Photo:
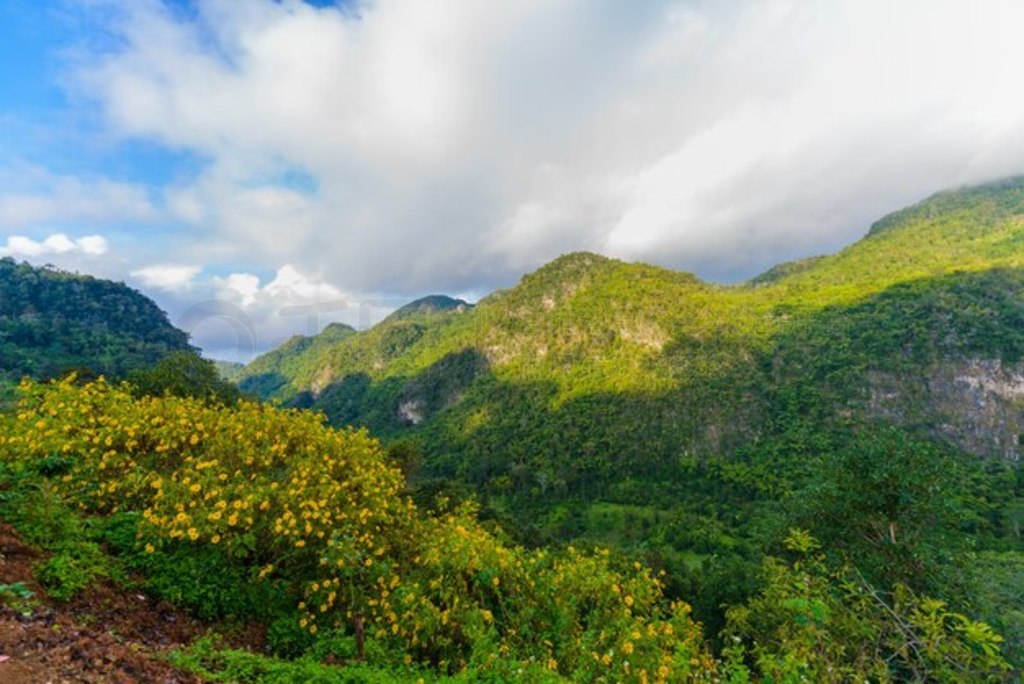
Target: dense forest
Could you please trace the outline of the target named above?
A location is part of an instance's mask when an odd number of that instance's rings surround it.
[[[395,318],[333,344],[279,352],[277,374],[257,360],[241,375],[241,387],[294,405],[319,409],[336,425],[363,425],[382,437],[410,475],[416,500],[427,507],[435,497],[477,500],[485,517],[527,545],[607,544],[668,572],[670,591],[693,602],[698,616],[715,636],[727,620],[725,607],[747,599],[764,583],[764,558],[780,549],[790,527],[806,528],[821,540],[832,565],[856,559],[859,572],[885,585],[905,580],[999,626],[1019,663],[1024,613],[1021,544],[1022,487],[1019,436],[1024,431],[1018,402],[1024,334],[1021,221],[1024,211],[1024,181],[1012,180],[940,194],[877,222],[864,239],[839,253],[782,265],[740,286],[712,285],[687,274],[582,253],[566,255],[474,306],[411,320]]]
[[[0,417],[0,517],[43,554],[34,578],[52,600],[71,600],[99,582],[152,595],[204,621],[218,634],[184,645],[169,656],[176,667],[211,681],[1010,681],[1024,669],[1024,473],[1019,464],[1024,418],[1024,179],[939,194],[877,222],[864,239],[839,253],[778,266],[745,284],[708,284],[689,274],[582,253],[567,254],[474,305],[440,296],[419,300],[363,332],[336,323],[314,337],[297,337],[241,369],[221,366],[236,388],[174,335],[156,306],[124,287],[5,261],[4,325],[37,325],[37,335],[0,338],[0,366],[9,378],[32,375],[17,388],[18,404]],[[135,313],[122,321],[116,298],[101,299],[111,319],[46,288],[131,294]],[[75,341],[84,331],[123,336],[117,361]],[[142,359],[134,333],[140,310],[154,316],[139,341],[174,340]],[[226,635],[249,623],[263,626],[258,647],[239,648]],[[2,586],[6,604],[32,611],[25,587]],[[64,365],[23,365],[32,353]],[[68,367],[95,371],[65,377]]]
[[[151,300],[123,284],[58,270],[50,267],[36,268],[8,257],[0,259],[0,383],[17,383],[22,377],[53,378],[76,369],[121,378],[130,370],[152,365],[172,352],[192,350],[187,334],[172,326],[165,313]]]

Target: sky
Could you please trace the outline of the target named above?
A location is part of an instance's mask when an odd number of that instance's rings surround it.
[[[861,237],[876,218],[943,189],[1024,173],[1023,4],[1017,0],[452,0],[317,0],[0,0],[0,254],[123,281],[154,298],[209,356],[243,361],[297,333],[308,334],[335,320],[366,327],[406,300],[436,292],[476,299],[565,252],[583,250],[690,271],[708,280],[734,283],[779,262],[837,250]]]

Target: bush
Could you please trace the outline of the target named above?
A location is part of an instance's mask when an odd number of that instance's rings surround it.
[[[0,446],[9,470],[40,475],[39,463],[57,454],[68,463],[42,486],[71,506],[106,518],[93,532],[116,549],[133,545],[127,562],[145,574],[147,588],[206,617],[255,617],[271,624],[271,648],[288,656],[307,651],[350,653],[357,624],[365,635],[368,661],[387,668],[427,668],[450,674],[469,671],[501,681],[528,672],[536,679],[566,677],[576,680],[656,681],[712,678],[716,666],[685,603],[667,601],[660,581],[641,565],[622,562],[603,551],[554,553],[507,546],[480,525],[470,504],[427,517],[402,495],[404,480],[377,442],[361,431],[328,429],[316,414],[283,410],[244,401],[230,407],[174,396],[135,398],[127,387],[113,387],[101,381],[80,386],[70,379],[45,385],[25,383],[16,415],[0,424]],[[46,567],[50,584],[70,594],[97,573],[95,542],[63,549]],[[256,676],[244,668],[272,667],[265,661],[229,653],[226,671]]]
[[[82,542],[69,542],[48,560],[39,565],[36,571],[37,580],[47,589],[48,596],[58,601],[68,601],[99,578],[108,577],[108,565],[106,556],[96,543],[86,541]]]
[[[890,593],[882,593],[852,569],[829,570],[817,550],[818,542],[807,533],[794,529],[786,543],[796,557],[790,564],[774,558],[765,561],[765,588],[745,605],[729,608],[725,633],[729,663],[727,669],[740,679],[753,673],[766,681],[924,681],[949,682],[1002,681],[1010,667],[999,654],[1003,640],[989,626],[949,610],[943,601],[917,595],[900,584]]]

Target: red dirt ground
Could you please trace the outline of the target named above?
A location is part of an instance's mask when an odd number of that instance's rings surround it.
[[[0,584],[24,583],[37,595],[29,616],[8,605],[0,603],[0,684],[41,684],[49,682],[127,683],[134,682],[162,684],[199,682],[195,676],[181,671],[159,656],[166,651],[186,644],[205,631],[198,623],[168,605],[139,594],[118,590],[107,584],[96,584],[68,603],[56,603],[47,598],[45,592],[33,579],[31,567],[42,558],[38,551],[23,543],[11,526],[0,523]]]

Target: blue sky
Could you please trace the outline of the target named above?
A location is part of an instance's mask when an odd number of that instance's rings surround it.
[[[378,0],[362,3],[238,0],[8,0],[0,5],[0,253],[126,281],[156,299],[213,356],[242,358],[225,317],[245,318],[261,349],[336,319],[367,326],[402,301],[435,291],[474,297],[505,285],[563,252],[584,249],[684,270],[721,282],[747,278],[781,260],[834,250],[860,237],[875,218],[943,188],[1024,173],[1024,98],[1014,86],[1024,65],[1024,6],[1013,0],[841,0],[813,3],[790,0],[642,0],[532,0]],[[212,304],[223,316],[195,321]],[[295,307],[320,311],[313,325]]]

